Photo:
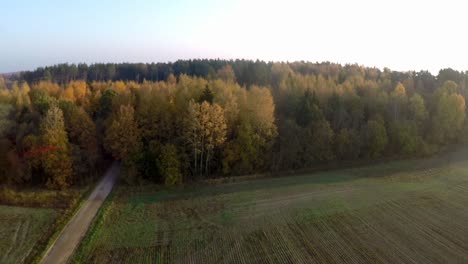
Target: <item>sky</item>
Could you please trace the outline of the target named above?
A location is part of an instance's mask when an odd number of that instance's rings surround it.
[[[429,1],[412,0],[308,0],[259,1],[251,0],[199,0],[195,1],[179,0],[88,0],[74,1],[52,0],[0,0],[0,72],[12,72],[60,63],[131,62],[163,62],[194,58],[255,59],[270,61],[328,61],[340,63],[356,63],[371,67],[387,67],[393,70],[428,70],[436,74],[440,69],[449,67],[459,70],[468,70],[468,36],[467,3],[459,0]]]

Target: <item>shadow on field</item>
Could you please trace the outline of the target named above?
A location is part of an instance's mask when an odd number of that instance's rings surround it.
[[[155,188],[156,185],[140,187],[120,187],[116,189],[131,194],[134,190],[137,195],[129,195],[126,201],[133,204],[150,203],[172,200],[183,200],[200,197],[239,192],[244,192],[270,190],[277,188],[322,184],[339,184],[368,177],[382,178],[401,173],[411,175],[412,172],[417,172],[423,170],[430,170],[448,166],[451,166],[468,161],[468,148],[464,148],[459,150],[444,153],[430,158],[388,162],[369,166],[344,169],[340,169],[294,175],[255,179],[231,183],[198,183],[185,186],[180,189],[173,189]]]

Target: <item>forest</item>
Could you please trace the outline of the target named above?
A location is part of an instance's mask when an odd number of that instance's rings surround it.
[[[123,169],[121,179],[129,184],[139,184],[149,181],[172,186],[207,178],[217,178],[262,173],[272,173],[311,168],[326,164],[339,164],[346,161],[372,161],[384,158],[409,158],[432,155],[452,145],[467,142],[466,132],[467,128],[465,99],[468,95],[468,73],[447,69],[441,70],[436,77],[427,71],[413,72],[400,72],[357,65],[343,65],[331,63],[291,62],[271,62],[240,60],[185,60],[172,63],[134,64],[61,64],[25,72],[8,79],[0,78],[0,184],[10,186],[42,186],[52,189],[64,189],[92,181],[104,161],[119,160]]]

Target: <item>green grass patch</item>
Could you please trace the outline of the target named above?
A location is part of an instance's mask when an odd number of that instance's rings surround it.
[[[0,239],[0,263],[21,263],[25,261],[28,256],[32,253],[34,247],[47,231],[57,218],[57,213],[54,209],[34,208],[28,208],[9,206],[0,206],[0,237],[3,239]]]

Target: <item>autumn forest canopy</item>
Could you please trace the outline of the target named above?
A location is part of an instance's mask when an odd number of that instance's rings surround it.
[[[201,179],[262,173],[272,173],[317,167],[324,164],[340,164],[344,161],[369,161],[385,158],[405,158],[431,155],[452,145],[466,142],[467,128],[465,99],[468,95],[468,73],[445,69],[435,76],[428,72],[399,72],[353,65],[299,62],[289,63],[277,63],[258,61],[190,60],[171,63],[143,64],[64,64],[28,71],[8,79],[0,79],[0,184],[15,186],[44,186],[54,189],[62,189],[89,182],[105,161],[120,160],[123,168],[121,179],[131,185],[148,181],[174,185]]]

